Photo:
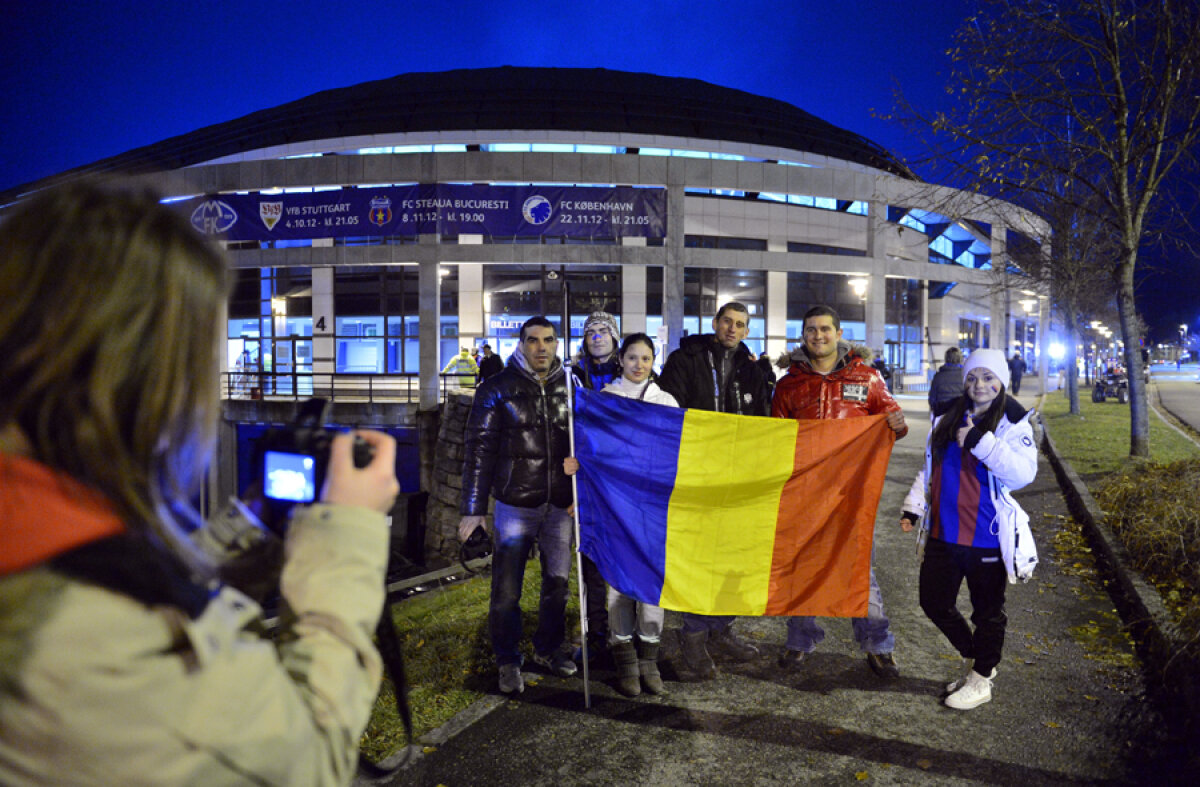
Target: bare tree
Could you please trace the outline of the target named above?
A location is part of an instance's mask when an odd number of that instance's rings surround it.
[[[1091,320],[1100,319],[1116,305],[1107,266],[1119,247],[1108,225],[1096,220],[1093,213],[1079,209],[1072,198],[1033,200],[1027,207],[1046,219],[1046,235],[1029,237],[1024,243],[1010,243],[1008,253],[1013,262],[1037,289],[1049,293],[1053,311],[1062,322],[1064,333],[1066,383],[1070,413],[1080,415],[1077,370],[1077,350]],[[1064,196],[1063,192],[1070,184],[1060,184],[1059,195]],[[1085,369],[1090,366],[1085,346]]]
[[[1149,456],[1147,395],[1143,383],[1142,332],[1134,301],[1134,276],[1140,248],[1150,232],[1166,186],[1195,167],[1200,115],[1200,4],[1194,0],[981,0],[982,10],[959,30],[950,53],[954,65],[947,88],[959,109],[922,118],[934,132],[938,163],[955,168],[957,185],[1031,206],[1065,200],[1079,223],[1097,222],[1117,245],[1110,258],[1088,257],[1108,275],[1116,296],[1131,394],[1131,456]],[[918,119],[923,115],[901,101],[904,111]]]

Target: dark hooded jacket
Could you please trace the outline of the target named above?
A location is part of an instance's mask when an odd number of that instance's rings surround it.
[[[928,396],[931,412],[934,417],[942,415],[954,401],[963,395],[964,389],[962,364],[945,363],[936,373],[932,379]]]
[[[751,358],[748,348],[742,342],[733,352],[733,365],[728,384],[718,394],[720,371],[720,363],[717,353],[725,351],[715,340],[715,334],[702,334],[683,338],[677,350],[670,354],[657,381],[660,387],[675,398],[680,407],[761,416],[769,415],[771,397],[763,371]]]
[[[813,419],[845,418],[893,412],[902,409],[891,395],[878,371],[870,366],[871,352],[866,348],[838,342],[839,359],[831,372],[823,375],[813,369],[807,353],[802,344],[792,352],[790,370],[776,385],[773,403],[773,415],[786,418]],[[897,437],[902,437],[908,432],[906,427]]]
[[[484,381],[477,390],[467,426],[460,512],[464,516],[488,514],[488,494],[509,505],[529,508],[549,503],[565,508],[572,502],[570,479],[563,472],[563,459],[569,455],[567,385],[563,366],[556,357],[545,381],[540,381],[525,365],[518,349],[509,359],[504,370]]]
[[[584,351],[576,355],[575,360],[571,367],[577,384],[590,390],[602,391],[605,386],[621,377],[621,369],[618,359],[618,354],[614,351],[606,360],[597,361]]]

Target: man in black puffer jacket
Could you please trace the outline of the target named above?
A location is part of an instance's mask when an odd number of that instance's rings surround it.
[[[499,671],[500,690],[506,694],[524,691],[519,646],[522,630],[520,601],[524,569],[534,542],[539,546],[542,570],[538,628],[533,638],[534,661],[556,676],[569,677],[577,668],[564,648],[567,589],[573,528],[567,509],[572,500],[571,484],[563,469],[563,459],[569,455],[567,386],[563,366],[556,354],[558,342],[554,326],[544,317],[533,317],[522,325],[519,345],[503,371],[487,379],[477,390],[466,433],[459,534],[464,543],[476,527],[484,526],[489,494],[496,499],[494,522],[496,537],[488,628]]]
[[[675,398],[680,407],[748,415],[769,416],[771,411],[771,396],[763,370],[754,360],[743,341],[749,333],[750,317],[747,307],[738,301],[722,305],[712,323],[715,333],[686,337],[668,358],[658,381],[660,387]],[[734,616],[712,616],[684,613],[680,641],[683,664],[694,680],[708,680],[715,676],[714,655],[732,661],[742,662],[751,660],[759,654],[757,648],[737,637],[732,630]]]

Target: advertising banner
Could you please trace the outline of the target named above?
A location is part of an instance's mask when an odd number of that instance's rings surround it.
[[[441,184],[426,184],[383,188],[351,188],[310,193],[209,195],[175,203],[175,207],[185,212],[197,230],[225,241],[271,241],[337,237],[443,235],[475,234],[496,237],[562,236],[577,238],[633,236],[651,238],[666,237],[666,190],[661,188],[504,186]]]

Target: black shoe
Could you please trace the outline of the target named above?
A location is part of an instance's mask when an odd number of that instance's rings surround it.
[[[560,678],[567,678],[577,673],[577,666],[562,648],[549,654],[534,654],[533,662],[542,667],[549,673]]]
[[[807,656],[807,652],[788,649],[784,647],[777,660],[777,666],[783,670],[788,671],[798,669]]]
[[[899,678],[900,674],[898,667],[894,659],[893,654],[889,652],[890,653],[874,654],[869,653],[866,658],[869,666],[874,673],[884,679],[893,680]]]
[[[601,669],[606,669],[614,666],[606,635],[597,636],[589,633],[587,640],[588,665]],[[576,646],[572,652],[572,660],[582,665],[582,647]]]
[[[706,629],[693,632],[681,632],[681,654],[683,664],[690,676],[690,680],[699,681],[714,680],[716,673],[715,665],[706,647],[706,643],[709,633]]]
[[[759,655],[757,647],[737,637],[730,627],[720,630],[712,630],[709,635],[707,646],[710,654],[714,657],[733,662],[744,662],[751,661]]]

